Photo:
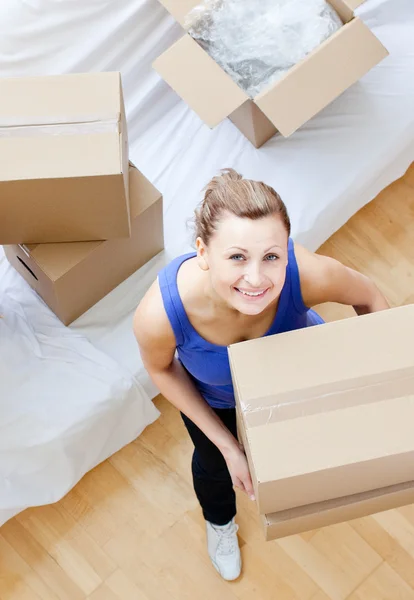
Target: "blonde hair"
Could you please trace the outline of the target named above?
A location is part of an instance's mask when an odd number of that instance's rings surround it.
[[[207,245],[224,212],[230,213],[238,217],[255,220],[272,215],[277,215],[281,218],[289,236],[291,231],[291,225],[286,206],[276,191],[265,183],[243,178],[240,174],[233,169],[223,169],[220,176],[215,176],[204,189],[204,198],[195,211],[195,238],[200,237]]]

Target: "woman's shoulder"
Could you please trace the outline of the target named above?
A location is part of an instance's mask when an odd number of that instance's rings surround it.
[[[299,276],[302,296],[304,304],[309,307],[331,301],[336,301],[337,290],[343,286],[343,282],[347,270],[342,263],[330,257],[312,252],[300,245],[295,243],[294,248]]]
[[[162,280],[166,277],[169,282],[173,282],[176,278],[178,273],[187,263],[192,261],[196,256],[196,252],[190,252],[178,256],[167,263],[164,267],[159,273],[158,278]]]
[[[158,278],[153,283],[144,296],[138,306],[135,312],[133,323],[134,332],[139,344],[149,344],[175,346],[175,336],[165,308],[160,288]]]

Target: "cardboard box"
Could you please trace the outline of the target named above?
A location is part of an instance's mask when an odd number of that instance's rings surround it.
[[[128,140],[120,74],[114,72],[7,79],[0,79],[0,244],[57,242],[97,240],[130,236],[130,223],[128,189]]]
[[[414,440],[408,424],[414,415],[414,356],[410,349],[414,324],[414,304],[404,307],[241,343],[229,347],[229,354],[238,412],[239,426],[251,470],[260,514],[270,513],[414,480]]]
[[[157,190],[132,164],[129,169],[129,178],[132,226],[130,238],[126,238],[103,241],[32,245],[21,245],[5,246],[6,257],[13,266],[37,292],[65,325],[72,322],[163,249],[163,215],[162,196]]]
[[[323,527],[359,518],[414,503],[414,481],[337,499],[334,499],[316,504],[261,516],[262,523],[266,540],[268,541],[309,531]]]
[[[211,129],[228,117],[258,149],[278,131],[285,137],[290,135],[358,80],[388,54],[386,49],[359,18],[355,17],[353,12],[345,0],[328,0],[338,13],[345,25],[294,67],[278,81],[262,92],[252,100],[202,48],[187,33],[154,62],[154,68]],[[159,0],[183,27],[186,16],[201,0]]]
[[[354,10],[364,3],[365,0],[345,0],[347,5],[353,10]]]

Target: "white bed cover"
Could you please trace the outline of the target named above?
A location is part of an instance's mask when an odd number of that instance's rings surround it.
[[[293,224],[293,238],[314,250],[389,183],[401,176],[414,159],[414,0],[367,0],[357,12],[387,47],[391,55],[289,139],[275,137],[259,150],[254,149],[228,120],[211,132],[151,69],[151,61],[181,35],[181,29],[155,0],[20,0],[3,0],[0,6],[0,77],[118,69],[123,73],[132,160],[164,194],[166,250],[101,301],[69,328],[65,328],[6,262],[0,247],[0,370],[0,524],[25,507],[52,502],[63,496],[88,470],[133,439],[158,416],[151,399],[156,393],[142,365],[131,330],[132,312],[165,261],[191,248],[191,233],[186,223],[200,197],[200,189],[221,168],[232,166],[251,178],[262,179],[274,186],[288,205]]]

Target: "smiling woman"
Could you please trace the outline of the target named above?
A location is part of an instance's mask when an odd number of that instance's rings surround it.
[[[208,551],[213,564],[225,579],[236,579],[240,573],[241,563],[235,520],[236,506],[233,486],[237,486],[253,497],[253,488],[246,459],[237,440],[235,405],[227,348],[232,343],[320,324],[324,321],[309,307],[329,301],[352,305],[359,314],[385,309],[389,306],[382,294],[369,279],[331,259],[313,254],[294,244],[290,236],[290,222],[285,205],[275,190],[263,183],[245,179],[233,170],[226,170],[206,186],[204,198],[195,214],[196,252],[178,257],[161,272],[136,311],[134,329],[145,366],[161,393],[178,408],[195,446],[192,464],[194,487],[206,520]]]

